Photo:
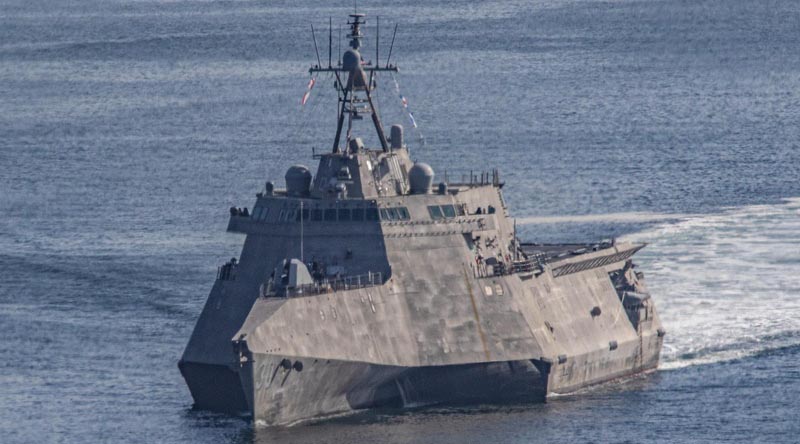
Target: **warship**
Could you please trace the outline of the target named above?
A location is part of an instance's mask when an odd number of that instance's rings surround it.
[[[387,136],[375,103],[376,74],[399,70],[387,60],[384,64],[364,60],[361,52],[365,15],[349,15],[348,47],[333,64],[330,33],[328,67],[321,64],[315,36],[318,64],[311,67],[311,75],[330,74],[338,95],[336,132],[330,152],[312,155],[319,162],[315,174],[300,164],[287,169],[283,190],[267,181],[251,209],[231,207],[228,232],[246,234],[241,255],[219,267],[216,280],[178,365],[197,408],[251,416],[257,425],[286,425],[379,406],[396,408],[446,403],[536,402],[595,384],[656,369],[665,333],[643,279],[631,258],[644,244],[607,241],[584,244],[540,244],[521,241],[502,193],[504,185],[497,170],[434,181],[434,170],[426,163],[412,162],[401,125],[392,125]],[[354,123],[368,114],[380,145],[368,148],[354,130]]]

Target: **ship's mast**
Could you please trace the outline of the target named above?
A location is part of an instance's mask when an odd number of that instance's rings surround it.
[[[331,65],[330,56],[328,68],[317,65],[309,69],[310,74],[325,72],[331,72],[336,76],[335,86],[339,95],[337,128],[333,146],[333,153],[340,153],[340,142],[345,120],[347,117],[346,141],[351,140],[353,120],[362,120],[362,114],[370,114],[383,150],[388,151],[389,145],[376,107],[373,100],[372,93],[376,87],[373,77],[376,72],[383,71],[398,72],[397,66],[387,64],[381,68],[377,59],[377,49],[375,64],[363,61],[359,51],[363,37],[361,26],[365,24],[364,14],[356,13],[349,15],[350,19],[347,23],[350,27],[350,32],[347,36],[350,40],[349,44],[350,48],[344,52],[340,63],[336,66]],[[332,37],[329,37],[329,54],[331,51]],[[344,76],[348,77],[345,84],[342,80]],[[368,78],[366,72],[371,73]]]

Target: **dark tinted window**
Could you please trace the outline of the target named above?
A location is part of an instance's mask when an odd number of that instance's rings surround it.
[[[338,212],[338,220],[341,221],[350,221],[350,209],[344,208],[346,209],[339,209]]]
[[[323,211],[320,209],[313,209],[311,213],[311,220],[314,221],[321,221],[323,218]]]
[[[300,221],[301,213],[301,211],[299,210],[293,210],[293,219],[298,222]]]
[[[327,221],[336,221],[336,209],[326,209],[324,212],[324,220]]]
[[[464,216],[465,214],[465,213],[463,205],[457,205],[456,207],[457,215],[460,216]]]
[[[440,208],[442,208],[443,213],[446,218],[454,218],[456,215],[455,208],[451,205],[444,205]]]
[[[302,217],[304,221],[308,221],[310,217],[310,210],[304,208],[302,211]]]
[[[381,210],[380,208],[380,215],[382,220],[390,220],[388,211],[386,208],[382,208]]]
[[[354,208],[351,213],[352,215],[352,220],[355,221],[363,221],[364,219],[364,209],[362,208]]]
[[[399,207],[397,209],[400,221],[401,220],[408,220],[410,219],[410,215],[406,207]]]
[[[389,218],[389,220],[397,220],[399,219],[399,215],[397,209],[395,208],[388,208],[387,211]]]
[[[431,218],[435,220],[443,218],[443,215],[440,207],[438,206],[428,206],[428,208]]]
[[[366,219],[370,221],[377,221],[378,219],[378,212],[377,208],[367,208],[365,214],[366,212]]]

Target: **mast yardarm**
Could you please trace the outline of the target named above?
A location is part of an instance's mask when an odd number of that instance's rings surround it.
[[[332,66],[329,59],[328,68],[317,65],[310,68],[308,73],[333,73],[336,78],[335,87],[338,93],[338,110],[337,129],[333,144],[333,153],[340,152],[341,139],[345,121],[347,118],[346,145],[352,137],[352,125],[354,120],[362,120],[364,114],[369,114],[372,120],[383,150],[388,152],[390,147],[377,109],[373,100],[372,93],[376,87],[373,77],[376,72],[384,71],[397,72],[398,68],[394,65],[380,66],[377,59],[374,63],[364,61],[359,51],[364,36],[360,27],[365,24],[365,14],[356,13],[349,16],[350,33],[348,35],[350,48],[343,52],[339,66]],[[331,43],[329,38],[329,53]]]

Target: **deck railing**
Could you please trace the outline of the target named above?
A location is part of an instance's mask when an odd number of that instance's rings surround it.
[[[526,258],[516,260],[507,264],[503,262],[498,262],[494,264],[489,264],[482,262],[477,263],[473,268],[475,276],[479,278],[508,275],[520,273],[537,273],[542,271],[547,259],[544,254],[531,254]]]
[[[478,186],[491,184],[497,186],[501,184],[498,170],[494,169],[490,171],[460,170],[446,169],[444,172],[444,182],[450,185],[457,185]]]
[[[268,284],[263,296],[270,297],[294,297],[329,293],[339,291],[378,286],[383,284],[383,274],[380,272],[369,272],[364,274],[348,276],[344,276],[332,279],[324,279],[318,282],[303,285],[295,287],[285,287],[275,288],[272,280]]]
[[[527,273],[541,270],[544,263],[544,255],[534,255],[529,258],[512,262],[511,273]]]

